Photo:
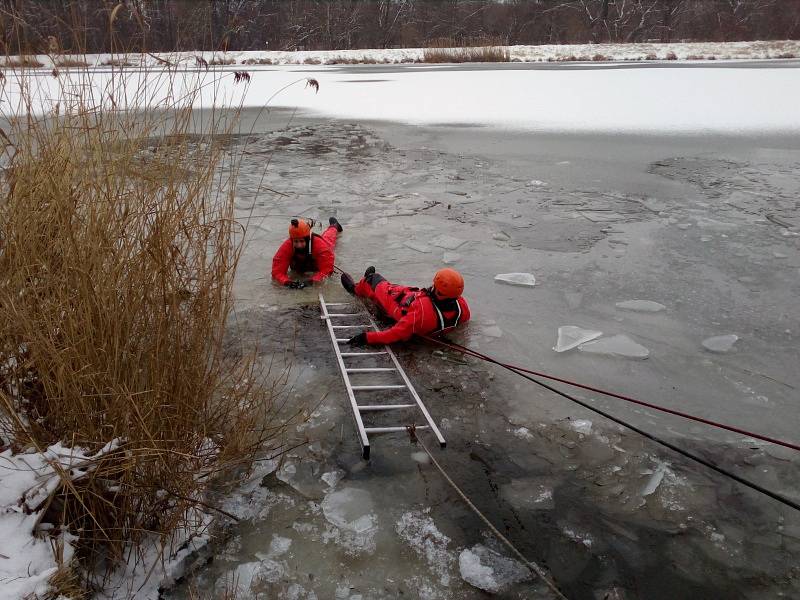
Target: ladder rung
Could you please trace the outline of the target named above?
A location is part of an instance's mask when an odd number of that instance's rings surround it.
[[[376,368],[347,368],[346,371],[348,373],[361,373],[384,372],[393,372],[397,369],[393,367],[378,367]]]
[[[342,306],[349,305],[346,303],[330,303],[324,302],[325,306]]]
[[[368,351],[364,352],[340,352],[340,356],[344,357],[359,356],[368,356],[381,355],[385,355],[388,353],[385,351]]]
[[[330,313],[326,315],[320,317],[321,320],[325,320],[334,317],[340,317],[359,316],[363,316],[363,313],[356,312],[358,313]]]
[[[372,411],[389,410],[398,409],[413,408],[418,405],[411,403],[413,404],[398,404],[376,405],[359,405],[358,407],[360,411]]]
[[[352,391],[374,391],[378,390],[401,389],[407,389],[407,386],[403,384],[404,385],[363,385],[351,386]]]
[[[364,429],[366,433],[384,433],[399,432],[403,432],[407,431],[407,427],[372,427]],[[427,429],[430,427],[427,425],[417,425],[412,427],[416,430]]]

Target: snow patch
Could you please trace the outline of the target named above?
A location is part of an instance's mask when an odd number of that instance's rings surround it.
[[[428,563],[433,572],[438,576],[443,586],[448,586],[450,582],[450,573],[455,560],[455,554],[447,549],[451,540],[437,529],[433,520],[429,515],[419,511],[410,511],[403,514],[397,523],[395,529],[400,538]]]

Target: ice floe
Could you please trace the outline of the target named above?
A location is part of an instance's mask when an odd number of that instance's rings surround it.
[[[657,302],[646,300],[634,299],[616,303],[616,307],[624,310],[628,310],[640,312],[659,312],[665,310],[665,306]]]
[[[558,336],[556,344],[552,349],[556,352],[564,352],[574,348],[584,343],[595,339],[601,336],[603,332],[588,329],[584,329],[571,325],[569,326],[562,326],[558,328]]]
[[[528,287],[533,287],[536,282],[535,275],[528,273],[506,273],[502,274],[497,274],[494,278],[495,281],[510,285]]]
[[[705,349],[711,352],[721,353],[725,353],[731,350],[738,339],[738,335],[733,334],[710,337],[702,341],[702,344]]]
[[[444,234],[442,234],[429,241],[431,245],[448,250],[454,250],[465,244],[467,240],[465,240]]]

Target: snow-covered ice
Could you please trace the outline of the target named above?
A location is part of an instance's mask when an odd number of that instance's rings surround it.
[[[623,357],[639,359],[645,359],[649,357],[649,350],[645,347],[637,343],[626,335],[620,334],[606,338],[602,338],[582,344],[578,347],[580,351],[595,354],[619,356]]]
[[[500,593],[507,589],[513,584],[528,580],[531,575],[528,569],[518,561],[505,557],[485,546],[478,544],[471,548],[463,550],[459,556],[459,568],[461,576],[467,583],[482,590],[492,593]]]
[[[731,350],[738,339],[738,336],[734,334],[726,334],[728,335],[715,336],[707,338],[702,341],[702,345],[707,351],[718,353],[725,353]]]
[[[444,252],[442,260],[445,264],[454,264],[462,259],[462,254],[455,252]]]
[[[519,272],[515,273],[508,273],[498,274],[493,278],[497,282],[515,286],[529,287],[533,287],[536,282],[535,275],[528,273],[522,273]]]
[[[665,310],[666,307],[664,305],[654,301],[634,299],[616,303],[616,307],[621,309],[642,312],[659,312]]]
[[[567,325],[558,327],[558,335],[556,345],[552,348],[556,352],[564,352],[577,347],[584,343],[595,339],[601,336],[603,332],[594,330],[580,328],[576,326]]]

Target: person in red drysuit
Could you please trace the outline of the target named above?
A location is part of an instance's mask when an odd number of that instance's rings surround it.
[[[343,287],[351,294],[374,301],[389,318],[395,321],[394,325],[383,331],[364,330],[348,340],[348,344],[389,344],[410,339],[414,335],[428,335],[442,333],[470,320],[470,312],[467,302],[462,296],[464,285],[463,277],[454,269],[446,268],[438,271],[434,277],[432,287],[423,289],[393,284],[376,272],[374,267],[369,267],[360,281],[356,284],[351,276],[345,273],[341,277]]]
[[[292,219],[289,228],[289,238],[282,243],[273,258],[272,265],[272,278],[282,285],[294,289],[300,289],[322,280],[333,272],[335,256],[334,252],[337,236],[343,229],[341,225],[335,217],[329,217],[329,227],[320,235],[312,233],[310,224],[305,219]],[[289,269],[303,278],[308,273],[313,273],[310,277],[297,280],[291,279],[287,274]]]

